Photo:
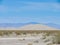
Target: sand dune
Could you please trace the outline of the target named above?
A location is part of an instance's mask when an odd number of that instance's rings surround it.
[[[27,25],[20,27],[15,28],[11,27],[12,28],[8,27],[9,28],[5,27],[7,28],[0,28],[0,30],[59,30],[52,27],[47,26],[42,24],[30,24],[28,25]]]
[[[29,24],[31,25],[27,25],[20,28],[20,30],[58,30],[56,29],[45,25],[39,24]]]

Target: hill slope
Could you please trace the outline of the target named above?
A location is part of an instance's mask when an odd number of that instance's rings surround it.
[[[19,29],[21,30],[58,30],[56,29],[45,25],[39,24],[31,24],[24,26]]]

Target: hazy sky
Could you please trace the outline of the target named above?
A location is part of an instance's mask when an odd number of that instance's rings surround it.
[[[59,5],[60,1],[60,0],[0,0],[0,23],[17,23],[21,22],[19,23],[33,22],[47,23],[53,23],[60,24],[60,3]]]

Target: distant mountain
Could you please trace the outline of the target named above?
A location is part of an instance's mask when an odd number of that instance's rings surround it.
[[[18,28],[21,30],[58,30],[58,29],[51,27],[41,24],[28,24],[30,25],[25,25],[25,26]]]
[[[37,22],[28,22],[30,23],[25,23],[28,24],[41,24]]]
[[[31,22],[27,23],[0,23],[0,27],[4,27],[2,28],[7,27],[19,27],[30,24],[39,24],[36,22]]]
[[[52,23],[48,23],[44,25],[46,25],[54,28],[60,29],[60,25]]]
[[[22,23],[0,23],[0,27],[20,27],[26,24]]]
[[[44,23],[46,24],[42,23],[33,22],[29,22],[27,23],[0,23],[0,27],[4,27],[2,28],[9,27],[13,27],[17,28],[18,27],[22,27],[26,25],[33,24],[40,24],[47,25],[47,26],[55,28],[60,29],[60,25],[52,23]]]

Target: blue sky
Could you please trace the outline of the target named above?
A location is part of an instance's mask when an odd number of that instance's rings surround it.
[[[20,23],[33,22],[47,23],[53,23],[60,24],[60,19],[59,21],[60,17],[60,3],[59,5],[60,1],[60,0],[1,0],[0,3],[0,23]]]

